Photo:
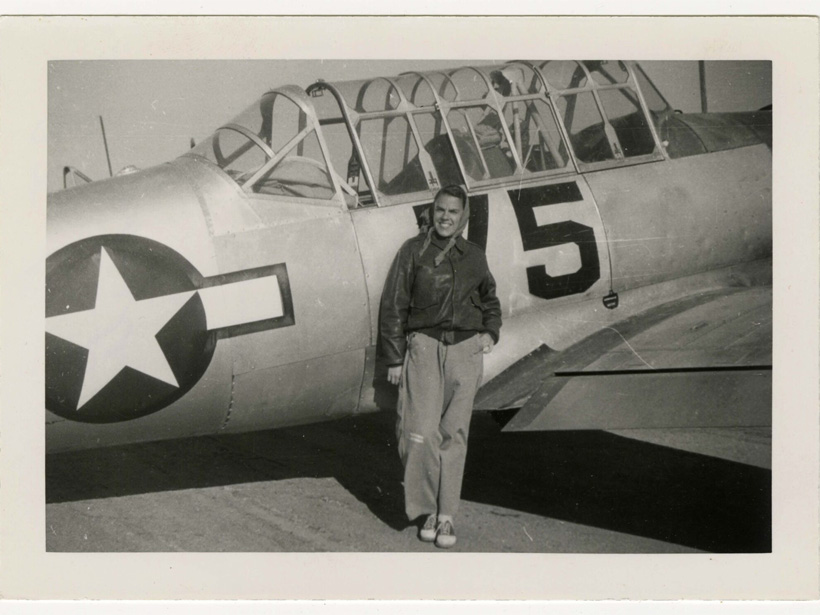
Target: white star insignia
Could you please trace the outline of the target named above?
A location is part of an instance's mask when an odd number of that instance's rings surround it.
[[[78,410],[100,391],[126,366],[174,386],[179,386],[165,355],[156,339],[156,335],[196,291],[190,291],[137,301],[134,297],[105,248],[101,248],[101,253],[96,302],[94,309],[51,317],[46,320],[46,330],[50,333],[87,349],[88,355],[81,393],[77,406]]]

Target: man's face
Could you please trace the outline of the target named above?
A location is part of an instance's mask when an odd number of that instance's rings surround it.
[[[434,229],[441,237],[449,237],[453,235],[458,227],[462,215],[464,211],[461,200],[457,197],[446,194],[442,194],[435,200],[433,215]]]

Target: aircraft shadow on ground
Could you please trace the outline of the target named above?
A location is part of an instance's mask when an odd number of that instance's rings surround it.
[[[477,413],[473,420],[462,497],[466,500],[721,553],[771,552],[771,471],[642,442],[603,432],[591,431],[503,433],[489,415]],[[401,467],[395,445],[393,414],[381,413],[315,425],[244,434],[193,438],[49,455],[46,461],[46,501],[52,503],[304,477],[333,477],[383,522],[398,531],[406,528],[401,487]]]

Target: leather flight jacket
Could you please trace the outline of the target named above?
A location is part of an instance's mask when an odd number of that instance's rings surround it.
[[[423,254],[419,256],[427,235],[421,234],[405,242],[399,250],[390,269],[382,295],[380,319],[380,352],[388,366],[403,364],[408,333],[416,332],[428,335],[445,343],[457,343],[478,333],[487,332],[497,344],[501,325],[501,306],[496,294],[496,284],[489,270],[484,252],[479,246],[459,237],[438,268],[433,261],[450,240],[440,238],[434,233],[430,244]]]

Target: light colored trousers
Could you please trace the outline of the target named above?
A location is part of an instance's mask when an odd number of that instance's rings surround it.
[[[467,441],[474,399],[483,375],[483,346],[478,335],[454,345],[446,345],[426,335],[411,332],[409,337],[399,394],[397,428],[398,448],[404,467],[405,506],[408,519],[413,520],[422,515],[436,514],[454,516],[459,505],[467,448]]]

